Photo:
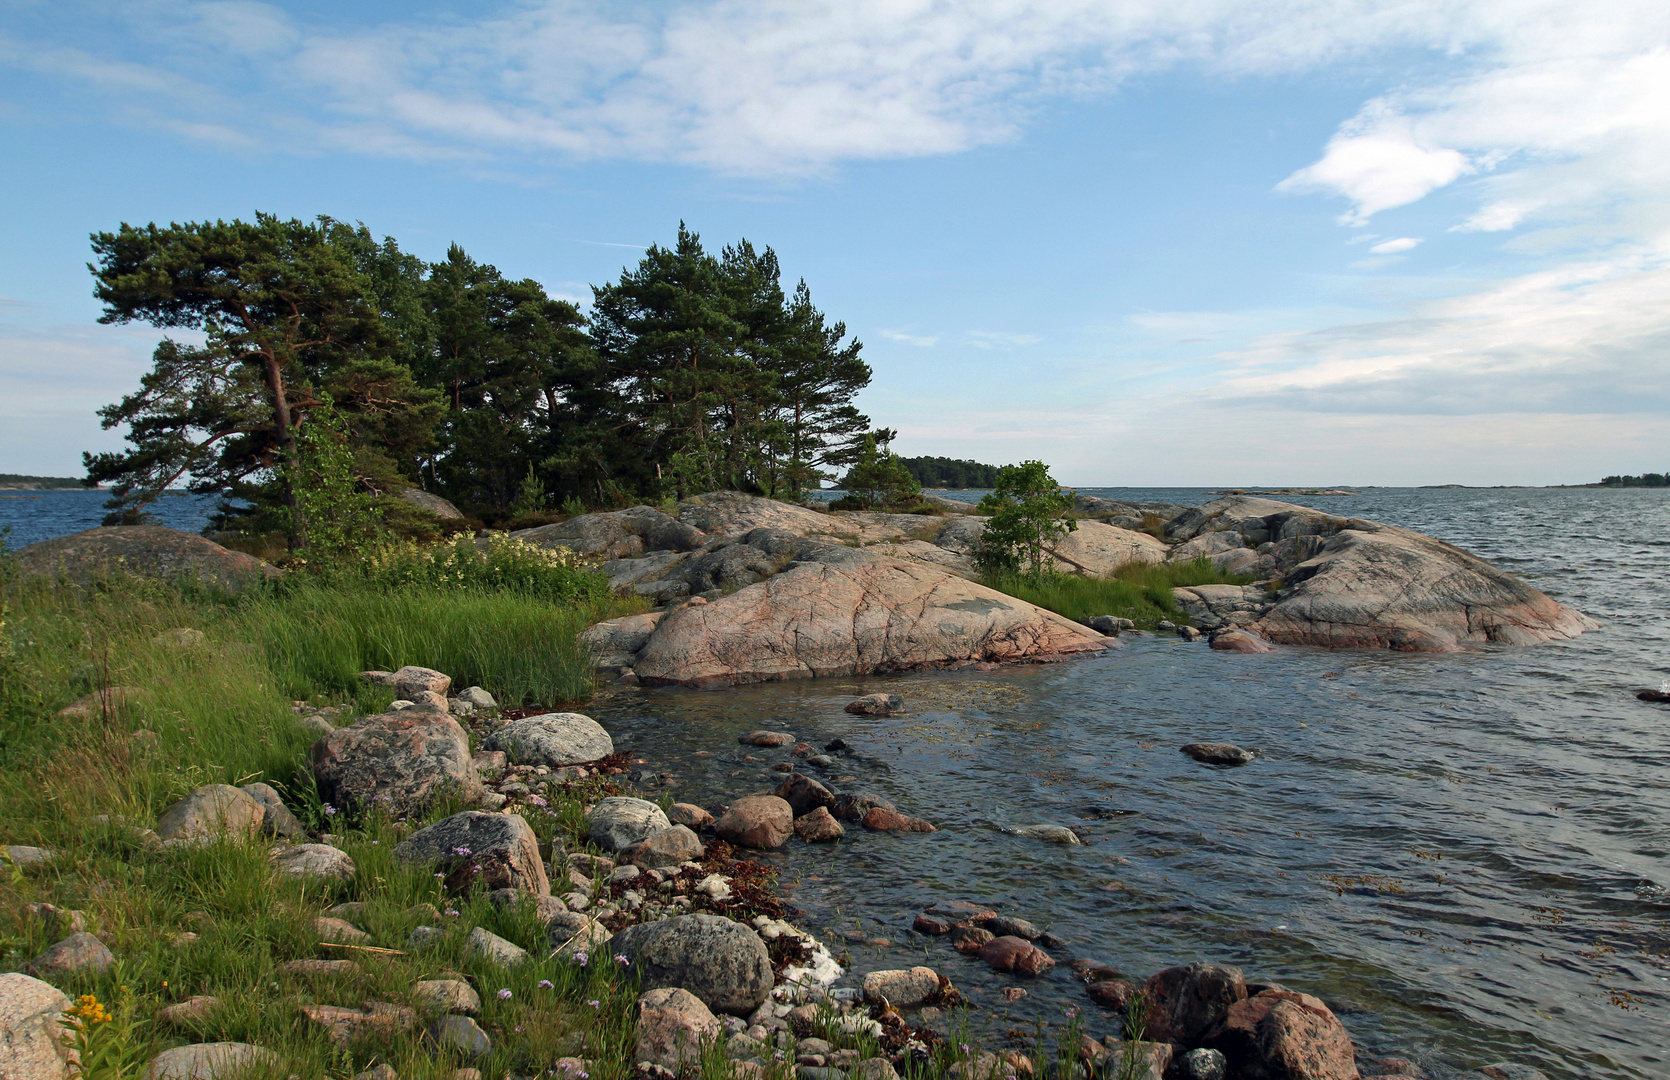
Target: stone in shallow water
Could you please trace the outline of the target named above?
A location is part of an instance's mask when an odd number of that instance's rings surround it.
[[[1256,752],[1226,743],[1191,743],[1180,748],[1180,752],[1201,763],[1222,766],[1238,766],[1248,764],[1256,758]]]

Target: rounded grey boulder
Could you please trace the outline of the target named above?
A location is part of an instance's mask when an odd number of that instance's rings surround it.
[[[628,797],[609,797],[599,801],[586,818],[587,834],[589,841],[609,851],[622,851],[658,832],[670,828],[671,824],[660,807],[645,800]]]
[[[768,999],[773,983],[773,968],[764,942],[752,928],[721,916],[696,914],[633,926],[613,936],[609,946],[613,953],[627,957],[641,977],[643,990],[677,986],[691,992],[713,1011],[744,1017]]]
[[[607,731],[590,717],[575,713],[545,713],[514,721],[499,729],[484,742],[485,749],[505,751],[513,763],[556,767],[599,760],[614,753],[614,745]]]

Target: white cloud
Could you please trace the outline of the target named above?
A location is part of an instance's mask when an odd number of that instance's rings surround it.
[[[933,347],[939,340],[938,336],[925,336],[887,329],[880,329],[878,334],[887,339],[897,341],[922,348]]]
[[[1330,140],[1320,161],[1295,172],[1277,186],[1278,192],[1336,192],[1350,199],[1355,207],[1341,218],[1346,223],[1363,226],[1373,214],[1416,201],[1474,169],[1466,156],[1455,150],[1427,144],[1417,135],[1409,121],[1382,102],[1374,102]]]
[[[1392,254],[1404,252],[1412,249],[1422,243],[1421,239],[1408,237],[1402,237],[1375,244],[1369,248],[1370,252],[1376,254]]]
[[[975,330],[967,332],[964,336],[966,343],[976,348],[987,349],[1003,348],[1008,349],[1020,348],[1040,343],[1044,339],[1037,335],[1017,333]]]

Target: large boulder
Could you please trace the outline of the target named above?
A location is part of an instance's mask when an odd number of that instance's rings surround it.
[[[404,487],[393,493],[397,498],[430,514],[443,522],[462,522],[466,516],[454,504],[439,496],[415,487]]]
[[[1275,643],[1341,648],[1383,648],[1406,651],[1454,651],[1467,644],[1491,642],[1524,645],[1572,637],[1598,624],[1467,551],[1408,529],[1336,516],[1271,500],[1233,496],[1195,508],[1167,525],[1168,536],[1191,542],[1209,532],[1231,532],[1249,544],[1272,544],[1272,557],[1281,573],[1273,594],[1258,586],[1201,586],[1176,590],[1178,602],[1202,628],[1243,627]]]
[[[1078,623],[935,568],[872,556],[855,549],[841,548],[792,565],[777,575],[709,603],[676,611],[661,620],[632,665],[644,683],[701,687],[817,676],[863,674],[946,666],[958,662],[1005,662],[1105,650],[1103,637]]]
[[[513,888],[540,896],[550,894],[550,886],[540,853],[538,838],[529,824],[519,815],[466,811],[449,816],[412,834],[394,848],[394,856],[405,861],[438,864],[448,876],[445,884],[454,889],[484,887],[488,889]]]
[[[1096,520],[1085,520],[1077,522],[1077,528],[1060,539],[1051,549],[1057,567],[1068,572],[1095,577],[1108,576],[1120,566],[1133,562],[1155,564],[1165,561],[1168,554],[1167,546],[1159,539],[1149,534],[1116,527]]]
[[[642,505],[623,510],[580,515],[565,522],[512,532],[510,536],[544,547],[565,547],[579,554],[609,560],[635,558],[652,551],[689,551],[701,545],[707,538],[702,531],[655,508]]]
[[[155,832],[164,841],[202,842],[223,837],[252,836],[261,829],[266,817],[266,807],[251,794],[231,785],[213,784],[197,788],[165,810],[157,822]]]
[[[773,983],[772,965],[764,941],[752,928],[721,916],[696,914],[632,926],[614,935],[609,946],[613,953],[625,956],[640,976],[643,990],[680,986],[692,993],[714,1012],[746,1016],[768,999]]]
[[[1203,963],[1193,963],[1162,970],[1150,978],[1145,987],[1148,1004],[1146,1039],[1192,1046],[1200,1045],[1208,1035],[1222,1024],[1233,1006],[1248,997],[1243,973],[1236,967]]]
[[[794,824],[794,813],[790,803],[775,795],[744,796],[731,803],[717,820],[714,827],[719,838],[733,844],[756,849],[769,850],[782,847],[793,834]]]
[[[599,801],[586,816],[587,840],[609,851],[623,851],[659,832],[670,828],[671,824],[660,807],[646,800],[629,797],[608,797]]]
[[[72,581],[83,582],[114,573],[129,573],[172,581],[185,579],[232,591],[281,575],[278,569],[253,556],[228,549],[195,534],[159,526],[124,526],[96,528],[31,544],[19,549],[12,558],[23,575],[60,575]]]
[[[342,807],[364,807],[380,801],[398,818],[416,813],[447,792],[455,793],[469,803],[478,800],[484,792],[480,776],[472,761],[467,734],[452,716],[416,709],[370,716],[322,737],[311,749],[311,767],[323,801]]]
[[[0,1077],[9,1080],[69,1080],[72,1074],[69,1062],[68,1030],[61,1025],[63,1011],[71,1006],[70,998],[49,984],[22,973],[0,973]]]
[[[599,760],[614,752],[614,745],[608,732],[592,718],[576,713],[544,713],[513,721],[493,733],[482,745],[488,750],[504,750],[512,763],[555,767]]]
[[[1354,1046],[1342,1023],[1322,1001],[1310,995],[1286,991],[1267,990],[1230,1006],[1221,1024],[1206,1038],[1207,1045],[1224,1053],[1234,1074],[1250,1080],[1358,1080]]]

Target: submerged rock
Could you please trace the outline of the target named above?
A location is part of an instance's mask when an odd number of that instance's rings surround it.
[[[1238,766],[1247,764],[1256,759],[1256,752],[1227,743],[1190,743],[1180,748],[1180,752],[1193,759],[1204,764],[1224,766]]]
[[[903,698],[896,694],[873,693],[859,698],[847,704],[843,710],[849,714],[860,715],[888,716],[904,708]]]

